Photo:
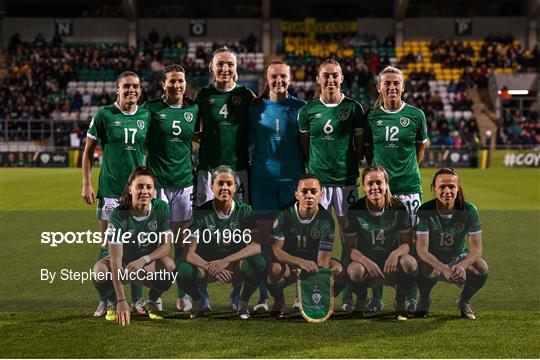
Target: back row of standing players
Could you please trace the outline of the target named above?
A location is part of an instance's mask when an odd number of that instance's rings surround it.
[[[97,197],[100,231],[105,232],[109,215],[117,205],[127,180],[134,169],[143,162],[145,146],[148,150],[147,164],[157,183],[156,196],[170,204],[173,234],[188,228],[192,217],[192,199],[198,208],[214,197],[211,187],[212,170],[226,163],[236,172],[237,199],[251,202],[253,209],[259,213],[259,227],[261,240],[269,238],[274,212],[294,201],[296,185],[305,170],[318,177],[322,186],[321,205],[328,210],[333,208],[341,229],[345,228],[347,209],[359,200],[358,188],[359,164],[365,156],[368,163],[384,166],[388,173],[391,192],[404,203],[412,218],[422,203],[422,189],[418,165],[422,159],[428,140],[425,117],[422,111],[400,100],[404,85],[403,75],[398,68],[386,67],[379,76],[377,88],[379,96],[373,110],[365,113],[360,104],[342,93],[343,72],[338,62],[331,59],[321,62],[317,77],[317,89],[314,99],[307,103],[288,94],[291,78],[289,66],[281,62],[273,62],[266,68],[266,86],[259,98],[251,90],[237,84],[237,57],[231,50],[223,48],[215,52],[209,65],[213,83],[202,88],[193,101],[185,97],[186,73],[180,65],[168,65],[163,74],[163,97],[136,106],[141,92],[139,77],[135,73],[125,72],[118,77],[118,102],[101,109],[94,115],[88,133],[83,163],[83,197],[87,203],[94,203],[97,198],[90,182],[93,153],[99,139],[104,150]],[[379,310],[383,307],[382,288],[378,286],[365,310]],[[192,143],[200,143],[195,195],[192,161]],[[142,290],[136,287],[131,289],[135,311],[142,312]],[[177,293],[177,307],[186,309],[191,305],[180,289]],[[344,309],[354,308],[351,291],[344,293]],[[107,307],[103,298],[95,314],[102,315]],[[408,303],[413,311],[416,304],[413,290]],[[264,305],[265,300],[263,295],[259,302]],[[107,255],[103,248],[101,256]]]

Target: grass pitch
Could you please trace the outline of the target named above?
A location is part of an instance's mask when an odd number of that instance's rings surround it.
[[[490,266],[490,277],[487,284],[473,299],[473,307],[479,317],[477,321],[463,321],[453,305],[459,289],[439,282],[432,294],[433,302],[430,319],[415,319],[399,322],[393,319],[391,310],[394,291],[385,287],[385,302],[388,311],[365,319],[338,312],[336,318],[319,325],[309,324],[293,313],[284,321],[256,315],[248,321],[239,321],[227,307],[229,289],[213,283],[209,288],[215,310],[208,318],[189,320],[187,315],[173,312],[174,288],[164,295],[168,318],[158,323],[144,318],[135,318],[130,327],[122,328],[91,316],[97,304],[97,296],[90,282],[56,281],[51,284],[40,280],[40,269],[58,271],[65,268],[88,272],[97,256],[97,245],[83,244],[62,245],[54,249],[39,242],[42,231],[97,231],[95,208],[85,205],[80,197],[81,169],[6,169],[1,169],[0,325],[2,337],[0,357],[185,357],[282,358],[403,357],[426,358],[468,357],[483,358],[512,357],[538,358],[540,350],[540,286],[536,280],[540,271],[540,171],[531,169],[459,169],[467,200],[477,204],[484,227],[484,257]],[[426,200],[432,198],[428,186],[435,170],[422,169]],[[96,170],[93,184],[97,186]],[[339,256],[339,245],[334,251]]]

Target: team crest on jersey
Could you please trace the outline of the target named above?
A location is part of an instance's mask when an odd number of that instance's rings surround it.
[[[322,298],[320,293],[316,292],[315,291],[312,295],[312,299],[315,304],[317,304],[321,301],[321,297]]]
[[[137,125],[140,130],[143,130],[144,128],[144,121],[142,120],[137,120]]]
[[[232,98],[231,98],[234,105],[238,106],[241,102],[241,98],[238,96],[232,96]]]
[[[167,114],[161,114],[159,115],[160,119],[165,120],[167,116],[165,115]]]
[[[114,123],[115,124],[113,125],[118,127],[122,125],[123,124],[119,121],[115,121]]]
[[[185,112],[184,115],[184,117],[187,122],[191,122],[193,119],[193,114],[190,112]]]
[[[238,229],[239,227],[239,223],[237,222],[231,222],[230,225],[230,229],[233,230]]]
[[[455,223],[454,226],[455,231],[459,233],[463,231],[464,227],[464,224],[462,223]]]
[[[338,117],[340,121],[344,121],[348,119],[349,115],[347,111],[343,110],[338,113]]]
[[[289,118],[292,119],[296,119],[297,117],[297,111],[293,109],[288,109],[286,113]]]
[[[199,193],[197,196],[199,202],[202,203],[206,201],[206,194],[204,193]]]
[[[313,239],[319,239],[320,237],[320,231],[316,229],[312,229],[310,234]]]
[[[151,231],[155,231],[157,228],[157,221],[152,221],[148,223],[148,227]]]
[[[407,127],[409,125],[410,121],[410,119],[406,117],[401,117],[400,120],[400,122],[403,127]]]
[[[112,211],[113,211],[115,207],[110,205],[106,205],[106,207],[105,205],[103,209],[105,213],[105,214],[110,215]]]

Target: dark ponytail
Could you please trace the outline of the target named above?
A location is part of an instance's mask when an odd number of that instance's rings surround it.
[[[139,165],[131,174],[120,198],[118,208],[120,210],[130,210],[132,207],[132,201],[131,196],[129,192],[129,188],[135,179],[140,176],[147,176],[151,177],[155,186],[155,179],[147,167],[141,166]]]
[[[464,192],[461,185],[458,173],[457,174],[456,170],[450,167],[442,168],[437,171],[434,176],[432,181],[431,188],[433,192],[435,190],[435,186],[436,178],[440,175],[455,175],[458,179],[458,190],[455,203],[455,209],[460,210],[465,210],[465,201]]]

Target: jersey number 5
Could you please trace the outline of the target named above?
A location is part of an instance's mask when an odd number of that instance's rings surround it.
[[[176,136],[180,135],[182,131],[182,130],[180,126],[180,121],[178,120],[174,120],[172,123],[172,127],[173,131],[172,134]]]

